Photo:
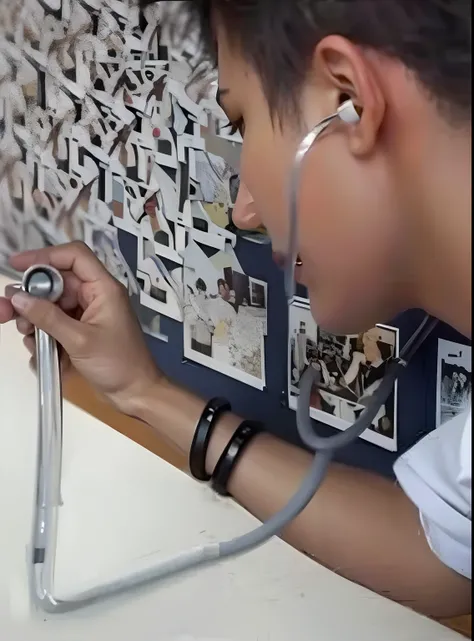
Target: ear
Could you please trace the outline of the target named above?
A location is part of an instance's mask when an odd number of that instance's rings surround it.
[[[362,111],[360,122],[346,129],[351,151],[355,155],[361,156],[371,153],[376,142],[384,119],[386,107],[385,97],[369,56],[360,48],[341,36],[328,36],[321,41],[316,48],[313,63],[319,86],[331,103],[331,108],[334,112],[340,103],[349,97],[357,108]]]

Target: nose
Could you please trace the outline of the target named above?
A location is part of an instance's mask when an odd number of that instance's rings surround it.
[[[238,194],[235,203],[232,216],[234,224],[240,229],[249,230],[254,230],[261,226],[261,221],[255,209],[254,201],[249,191],[243,182],[240,182]]]

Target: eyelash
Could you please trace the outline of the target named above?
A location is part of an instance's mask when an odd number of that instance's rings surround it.
[[[245,125],[244,120],[241,116],[237,121],[233,122],[229,120],[227,127],[231,127],[231,135],[233,135],[238,132],[240,133],[242,137],[243,137],[245,130]]]

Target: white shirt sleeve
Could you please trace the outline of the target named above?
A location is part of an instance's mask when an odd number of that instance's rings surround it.
[[[472,579],[471,557],[472,481],[471,446],[471,410],[459,415],[432,432],[399,459],[395,464],[394,470],[401,487],[419,510],[422,525],[431,549],[444,564],[465,577]]]

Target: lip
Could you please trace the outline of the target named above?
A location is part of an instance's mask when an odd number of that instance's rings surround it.
[[[286,265],[287,259],[285,254],[280,252],[273,251],[272,253],[272,257],[273,261],[277,264],[277,266],[282,268]],[[295,262],[295,268],[297,268],[301,267],[303,263],[302,262],[300,257],[298,253]]]
[[[296,282],[301,285],[305,285],[303,278],[304,278],[303,269],[303,265],[295,265],[294,273],[294,277]]]
[[[303,279],[303,275],[304,267],[298,255],[297,259],[298,262],[295,263],[294,270],[294,277],[295,281],[299,284],[304,285]],[[272,251],[272,258],[276,265],[281,269],[285,269],[286,263],[286,257],[284,253]]]
[[[283,269],[285,265],[286,261],[285,256],[283,253],[274,251],[272,253],[272,258],[275,263],[279,268]]]

